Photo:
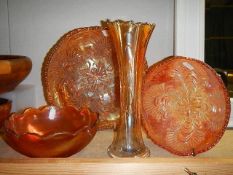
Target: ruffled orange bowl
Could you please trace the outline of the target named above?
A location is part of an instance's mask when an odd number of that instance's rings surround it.
[[[12,102],[9,100],[2,98],[0,98],[0,128],[1,128],[5,119],[10,115],[11,107]]]
[[[83,149],[92,139],[95,135],[96,131],[97,114],[91,112],[86,108],[79,110],[73,107],[68,106],[61,108],[53,106],[44,106],[37,109],[33,108],[28,108],[21,113],[14,113],[5,121],[3,129],[4,131],[4,139],[12,148],[21,153],[27,156],[32,157],[67,157],[72,155]]]

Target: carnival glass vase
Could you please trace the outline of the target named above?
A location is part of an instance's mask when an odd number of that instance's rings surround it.
[[[148,157],[150,154],[149,150],[144,144],[141,132],[141,123],[140,119],[141,111],[141,89],[144,65],[145,58],[145,54],[148,42],[152,32],[154,28],[154,24],[142,23],[135,23],[131,21],[120,21],[122,20],[111,21],[107,20],[102,22],[103,26],[108,28],[110,34],[115,48],[119,70],[120,92],[120,118],[115,130],[114,138],[112,143],[108,149],[108,153],[110,157]]]

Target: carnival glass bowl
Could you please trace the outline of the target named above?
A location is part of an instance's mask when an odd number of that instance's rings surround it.
[[[11,107],[12,102],[9,100],[2,98],[0,98],[0,128],[1,128],[5,119],[10,115]]]
[[[13,148],[17,151],[27,156],[32,157],[68,157],[84,148],[92,139],[96,132],[96,128],[97,114],[92,112],[85,108],[78,110],[74,107],[68,106],[61,108],[53,106],[44,106],[37,109],[33,108],[28,108],[21,113],[15,113],[10,116],[6,121],[3,128],[5,141]]]
[[[2,93],[7,92],[12,90],[21,82],[25,79],[30,72],[32,67],[32,63],[30,59],[30,58],[24,56],[14,55],[0,55],[0,93]]]

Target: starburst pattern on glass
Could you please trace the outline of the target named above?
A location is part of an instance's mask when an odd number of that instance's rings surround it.
[[[43,84],[45,97],[48,103],[51,104],[60,106],[73,105],[79,108],[85,106],[90,108],[91,110],[100,114],[100,121],[106,121],[118,119],[119,113],[119,98],[115,86],[117,82],[117,65],[114,61],[115,54],[113,53],[111,40],[110,40],[108,32],[101,27],[87,27],[85,28],[81,28],[75,29],[62,36],[60,40],[52,47],[45,58],[42,69],[42,82]]]

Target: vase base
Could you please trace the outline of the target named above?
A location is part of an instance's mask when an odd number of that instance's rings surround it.
[[[114,147],[109,146],[109,148],[107,150],[108,155],[113,158],[131,158],[129,157],[134,158],[143,158],[150,157],[150,150],[146,147],[145,147],[142,149],[138,151],[138,150],[131,151],[127,150],[119,149],[120,150],[116,149],[112,148]]]

